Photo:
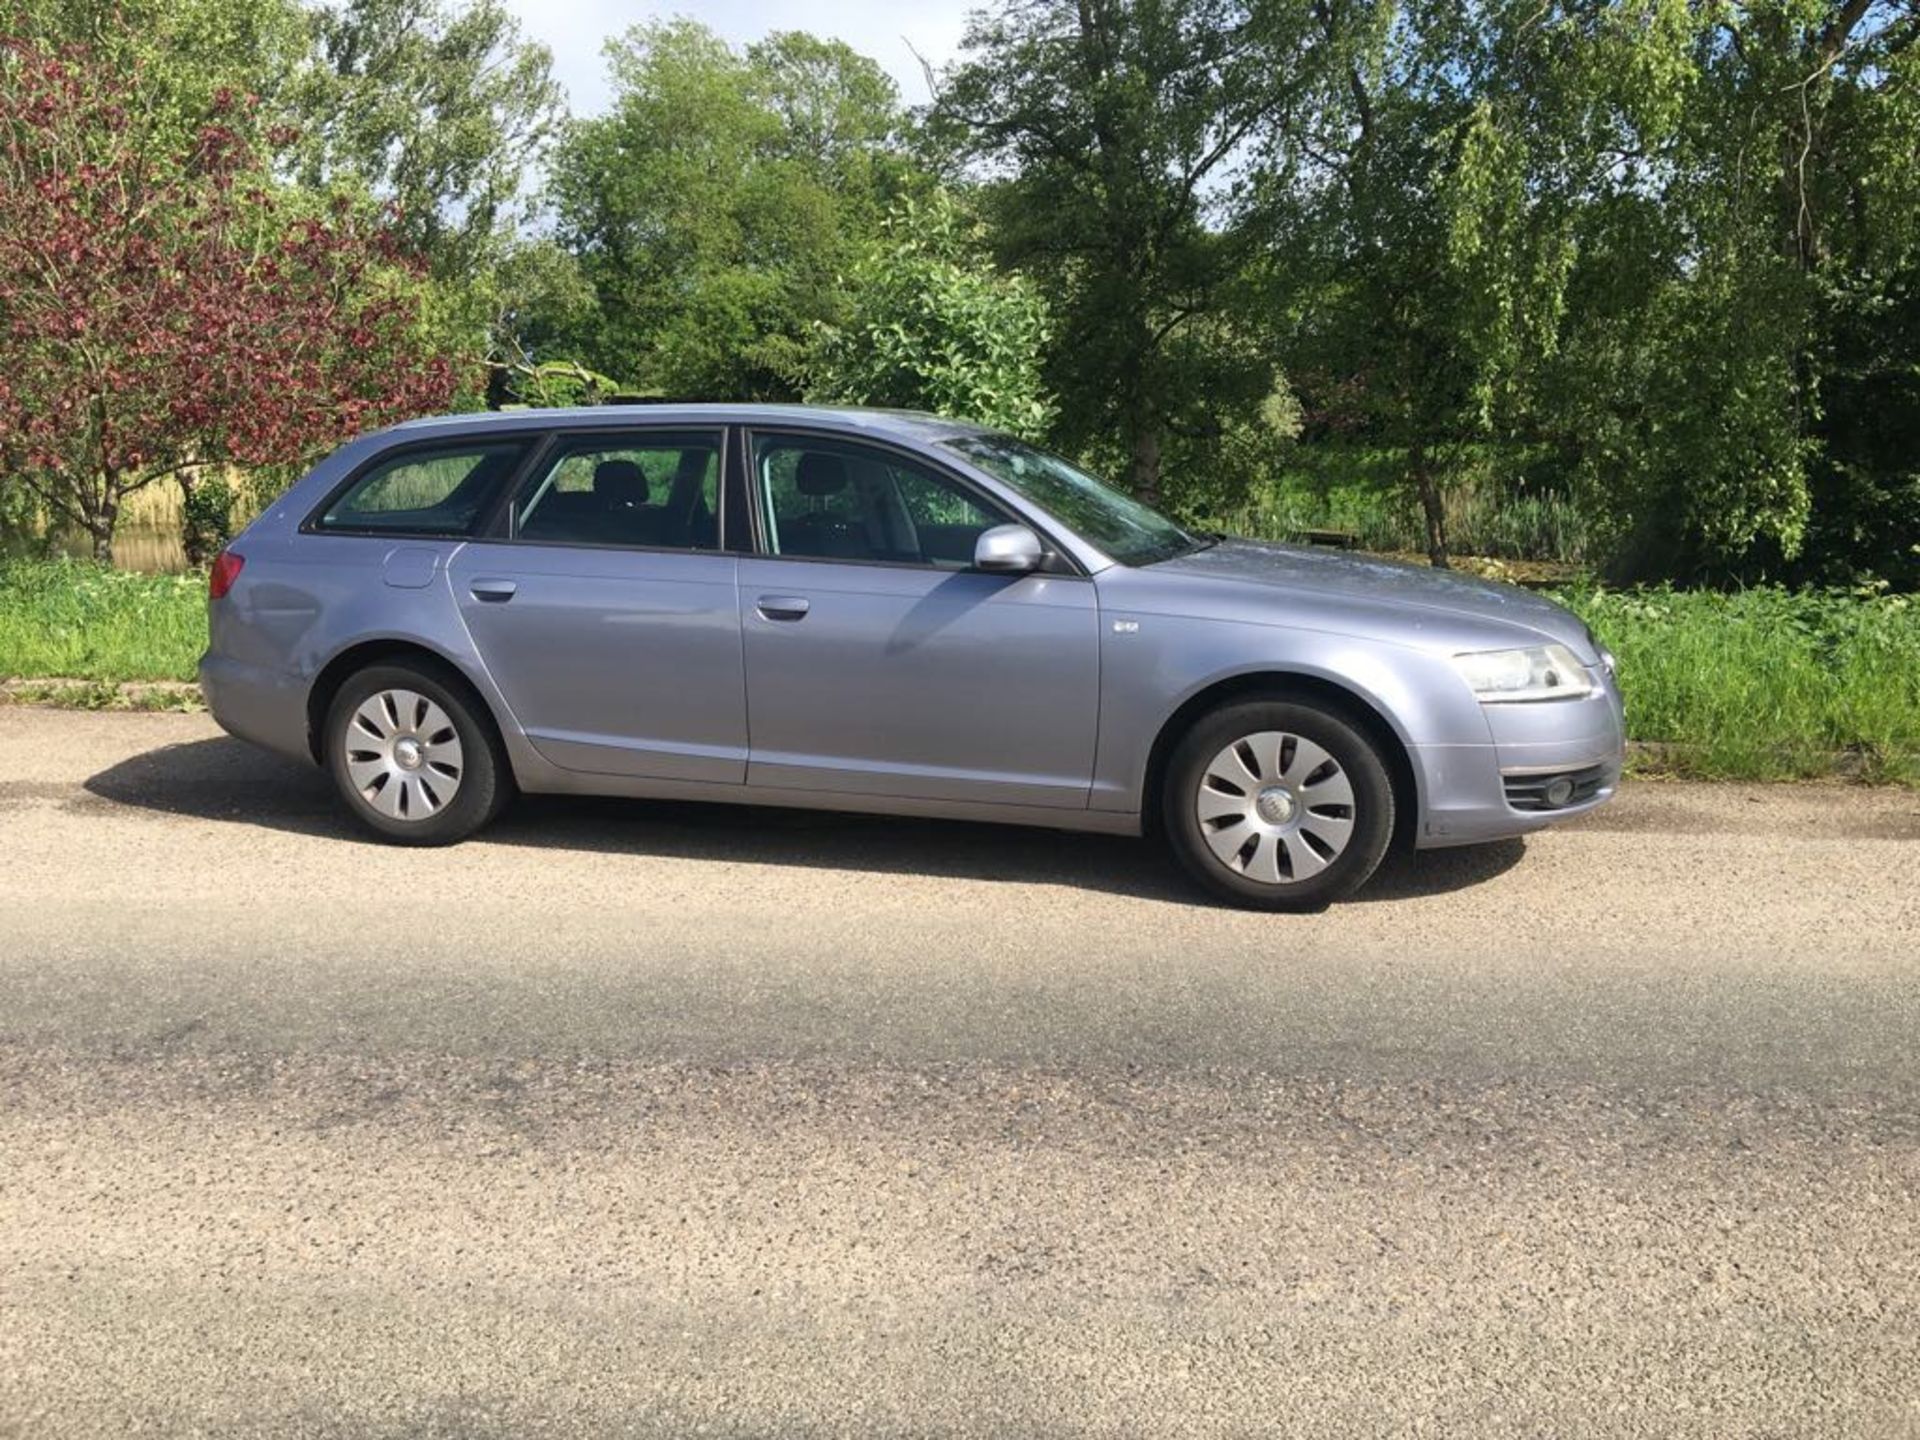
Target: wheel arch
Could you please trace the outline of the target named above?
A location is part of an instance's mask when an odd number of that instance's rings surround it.
[[[1378,702],[1355,689],[1324,676],[1283,669],[1262,669],[1224,677],[1209,683],[1185,699],[1158,729],[1150,751],[1141,795],[1143,828],[1150,833],[1158,830],[1166,769],[1181,738],[1206,715],[1229,704],[1261,698],[1318,703],[1352,722],[1380,749],[1393,789],[1395,813],[1394,850],[1409,846],[1416,835],[1422,798],[1418,775],[1406,740]]]
[[[504,731],[497,714],[480,689],[457,662],[444,653],[418,641],[396,637],[378,637],[359,640],[332,656],[316,675],[308,690],[306,704],[308,748],[316,764],[324,763],[321,748],[327,712],[342,685],[357,672],[373,664],[411,661],[441,673],[445,680],[459,687],[476,712],[491,729],[497,750],[505,758]]]

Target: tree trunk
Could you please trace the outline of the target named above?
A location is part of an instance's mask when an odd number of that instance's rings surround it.
[[[1134,496],[1149,505],[1157,506],[1160,500],[1161,478],[1161,438],[1157,426],[1147,421],[1134,431],[1128,471],[1128,485]]]
[[[198,473],[184,468],[175,477],[181,495],[182,517],[180,537],[183,555],[189,569],[196,570],[205,568],[212,558],[212,552],[222,543],[218,535],[210,533],[209,516],[206,507],[202,505]]]
[[[87,527],[91,542],[92,556],[96,563],[110,567],[114,564],[114,536],[118,518],[119,498],[110,479],[99,508],[89,519]]]
[[[1423,445],[1416,442],[1409,451],[1409,471],[1421,504],[1425,525],[1428,555],[1433,568],[1450,569],[1442,494]]]

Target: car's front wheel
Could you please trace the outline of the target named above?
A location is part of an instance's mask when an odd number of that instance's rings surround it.
[[[344,683],[329,705],[323,740],[324,761],[348,809],[361,824],[388,840],[415,845],[444,845],[467,837],[494,817],[507,795],[505,766],[492,730],[462,685],[421,665],[387,664],[360,670]]]
[[[1353,893],[1372,875],[1386,852],[1394,831],[1394,796],[1386,766],[1375,744],[1345,717],[1311,704],[1257,699],[1225,707],[1203,718],[1178,742],[1166,772],[1161,814],[1171,846],[1194,877],[1215,894],[1245,906],[1277,910],[1314,909]]]

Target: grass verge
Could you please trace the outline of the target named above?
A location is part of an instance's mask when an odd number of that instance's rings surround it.
[[[1584,587],[1555,595],[1581,615],[1618,658],[1630,738],[1659,745],[1658,755],[1640,763],[1698,778],[1789,779],[1844,773],[1875,782],[1920,783],[1920,603],[1903,596],[1863,598],[1849,594],[1763,588],[1731,593],[1654,590],[1619,592]]]
[[[104,569],[86,562],[60,559],[11,561],[0,565],[0,677],[80,679],[111,685],[126,681],[191,680],[207,639],[204,576],[141,575]]]
[[[1727,593],[1650,590],[1622,592],[1574,586],[1555,595],[1582,616],[1619,659],[1631,738],[1652,748],[1636,750],[1635,768],[1701,778],[1788,779],[1842,774],[1870,781],[1920,784],[1920,600],[1764,589]],[[97,708],[176,708],[193,703],[177,691],[128,689],[125,682],[190,681],[205,640],[203,579],[112,573],[75,561],[23,561],[0,565],[0,680],[25,678],[4,688],[9,699]],[[55,678],[84,685],[43,683]]]

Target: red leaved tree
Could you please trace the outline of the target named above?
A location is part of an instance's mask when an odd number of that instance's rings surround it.
[[[58,518],[87,532],[97,559],[111,561],[115,527],[127,495],[166,477],[188,475],[209,464],[280,466],[313,455],[355,431],[448,406],[455,387],[452,367],[420,339],[419,272],[396,248],[387,224],[342,201],[314,213],[315,200],[278,188],[267,169],[264,146],[287,137],[257,135],[251,101],[223,94],[196,138],[172,141],[143,100],[140,76],[110,72],[84,50],[60,50],[0,36],[0,462]]]

